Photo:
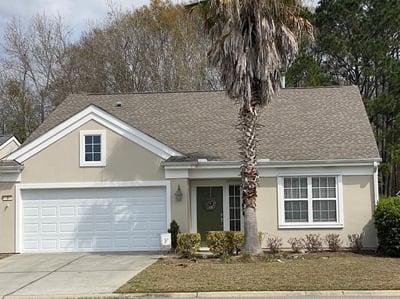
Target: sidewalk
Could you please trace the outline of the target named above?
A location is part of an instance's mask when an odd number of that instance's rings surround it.
[[[178,293],[152,293],[110,294],[93,294],[87,295],[83,294],[77,295],[61,295],[39,296],[24,296],[12,295],[3,297],[2,299],[48,299],[52,298],[57,299],[114,299],[119,298],[123,299],[140,298],[291,298],[289,299],[304,298],[342,298],[340,299],[349,298],[400,298],[400,290],[389,290],[367,291],[340,290],[336,291],[268,291],[236,292],[200,292]]]

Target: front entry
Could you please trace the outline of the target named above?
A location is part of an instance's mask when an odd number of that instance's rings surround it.
[[[223,186],[199,186],[196,188],[197,206],[197,232],[201,234],[202,245],[206,245],[206,238],[205,233],[208,231],[220,231],[224,230],[223,211]]]

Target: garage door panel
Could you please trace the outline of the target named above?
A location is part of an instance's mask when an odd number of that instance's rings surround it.
[[[74,239],[70,238],[71,239],[61,238],[60,241],[59,246],[65,250],[68,251],[74,250],[76,248],[75,241]]]
[[[60,226],[59,232],[62,233],[75,233],[75,223],[66,223],[62,222],[61,224],[60,222],[59,228]]]
[[[128,188],[67,189],[27,190],[21,190],[23,219],[22,230],[22,251],[28,252],[51,251],[118,251],[159,250],[160,234],[167,231],[166,207],[166,191],[164,187],[138,188],[132,187]]]
[[[75,215],[75,208],[72,206],[60,206],[59,209],[59,216],[62,217],[74,217]]]
[[[35,207],[26,207],[23,212],[25,217],[27,218],[30,217],[38,217],[39,215],[39,208]]]
[[[44,223],[43,225],[42,223],[41,229],[42,227],[41,232],[44,233],[58,233],[57,227],[57,223]]]

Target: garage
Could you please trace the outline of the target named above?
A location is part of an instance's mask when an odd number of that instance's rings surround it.
[[[146,187],[112,187],[78,188],[20,189],[20,205],[19,212],[21,216],[19,246],[21,252],[64,252],[69,251],[73,252],[86,251],[153,251],[160,250],[160,234],[166,232],[168,227],[168,206],[165,186],[148,186]]]

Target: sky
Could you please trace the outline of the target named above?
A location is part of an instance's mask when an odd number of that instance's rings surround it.
[[[61,16],[63,24],[68,26],[74,36],[79,36],[80,32],[88,28],[90,24],[96,23],[105,17],[108,10],[108,3],[113,2],[123,9],[134,9],[150,3],[150,0],[0,0],[0,32],[2,36],[6,26],[14,17],[24,22],[28,21],[34,15],[38,13],[44,14],[49,17],[54,16]],[[173,3],[179,3],[182,1],[174,0]]]
[[[105,17],[109,7],[107,3],[111,2],[116,4],[124,10],[138,8],[144,5],[148,5],[151,0],[0,0],[0,33],[1,39],[7,23],[8,23],[15,17],[23,22],[27,22],[34,15],[38,13],[44,14],[49,17],[58,15],[62,17],[62,23],[67,26],[75,38],[79,37],[80,33],[89,27],[89,25],[100,21]],[[183,0],[173,0],[172,2],[177,3],[188,2]],[[306,0],[306,2],[318,2],[315,0]]]

